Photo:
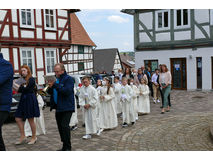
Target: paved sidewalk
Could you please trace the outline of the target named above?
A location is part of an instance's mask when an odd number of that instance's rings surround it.
[[[151,99],[151,114],[140,116],[139,119],[135,125],[124,128],[121,127],[122,120],[119,116],[119,126],[113,130],[104,131],[101,136],[95,136],[89,140],[83,140],[82,137],[85,133],[85,129],[81,127],[82,123],[81,117],[81,112],[78,108],[79,115],[78,113],[79,122],[78,129],[72,132],[72,146],[73,150],[82,151],[97,151],[101,150],[105,151],[120,150],[159,150],[157,151],[166,150],[173,150],[177,151],[182,150],[213,150],[213,144],[209,136],[209,128],[213,123],[213,92],[200,92],[172,91],[171,96],[171,101],[172,105],[171,112],[163,114],[160,114],[160,104],[154,104]],[[14,121],[3,126],[3,135],[7,149],[7,150],[12,151],[18,150],[27,151],[35,150],[36,151],[54,151],[61,148],[61,144],[55,121],[54,112],[49,112],[49,108],[46,108],[44,112],[46,126],[47,128],[47,134],[38,137],[38,142],[34,145],[28,145],[26,144],[18,146],[13,145],[19,136],[18,127]]]

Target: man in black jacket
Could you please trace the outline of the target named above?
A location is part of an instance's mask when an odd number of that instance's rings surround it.
[[[5,147],[2,135],[2,128],[3,124],[9,115],[10,110],[12,102],[12,91],[13,77],[14,71],[13,73],[13,68],[11,64],[12,63],[10,63],[4,59],[2,53],[0,53],[0,151],[4,151],[6,150]],[[1,47],[0,50],[1,52]]]
[[[54,70],[57,79],[55,82],[51,81],[48,84],[50,88],[48,92],[51,96],[51,110],[56,108],[56,115],[55,115],[58,128],[61,139],[62,143],[63,141],[63,147],[59,150],[62,151],[69,151],[71,150],[71,146],[70,129],[69,125],[72,114],[75,110],[74,86],[74,79],[66,73],[65,69],[63,64],[60,63],[55,65]]]

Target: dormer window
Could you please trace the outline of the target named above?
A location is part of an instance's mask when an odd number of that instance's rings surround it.
[[[166,30],[170,29],[170,10],[160,10],[155,12],[156,22],[156,29],[157,31],[162,30]]]
[[[190,27],[190,10],[188,9],[176,9],[178,10],[174,10],[174,25],[175,29],[182,28],[186,28]]]

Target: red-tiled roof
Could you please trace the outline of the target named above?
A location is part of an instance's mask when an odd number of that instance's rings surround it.
[[[82,45],[92,46],[96,46],[94,42],[92,41],[82,25],[78,18],[75,14],[76,13],[72,13],[70,14],[71,22],[71,44]]]

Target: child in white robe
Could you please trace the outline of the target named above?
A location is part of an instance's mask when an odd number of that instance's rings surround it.
[[[77,106],[76,99],[75,100],[75,112],[72,113],[72,115],[69,126],[70,126],[72,131],[76,130],[77,129],[78,119],[77,114],[78,114],[77,110]],[[77,91],[74,87],[74,93],[76,96]]]
[[[84,86],[82,86],[80,90],[79,101],[79,105],[83,108],[85,123],[86,135],[81,138],[85,139],[89,139],[92,138],[91,134],[95,134],[97,133],[99,129],[97,123],[97,115],[96,111],[98,98],[98,94],[96,89],[91,85],[90,84],[90,77],[86,76],[82,78]]]
[[[42,97],[37,92],[37,97],[40,113],[40,117],[38,118],[34,118],[35,123],[36,127],[36,135],[39,135],[44,134],[45,136],[46,132],[44,119],[43,110],[44,102]],[[27,121],[26,119],[24,129],[26,137],[32,136],[32,133],[29,122],[28,123],[28,119]]]
[[[149,92],[149,88],[147,84],[147,80],[144,78],[142,78],[140,83],[142,83],[139,86],[139,105],[138,103],[139,108],[138,112],[143,114],[147,114],[150,113],[150,107]]]
[[[99,119],[101,131],[103,131],[105,129],[112,129],[116,127],[117,127],[118,123],[116,111],[114,100],[115,96],[113,89],[111,86],[110,81],[108,78],[104,78],[104,82],[103,80],[102,83],[103,86],[101,90],[102,95],[100,97],[100,110]]]
[[[122,112],[122,108],[120,100],[121,95],[120,94],[121,85],[119,79],[121,79],[117,76],[114,77],[114,82],[113,86],[115,95],[115,100],[114,98],[115,102],[116,112],[117,114],[121,114]]]
[[[122,112],[123,124],[122,126],[126,128],[131,121],[133,126],[135,121],[136,120],[134,120],[130,117],[134,117],[132,116],[133,112],[130,111],[131,107],[132,107],[131,105],[131,101],[133,93],[132,89],[131,88],[128,84],[128,79],[125,77],[123,77],[122,80],[122,86],[120,90],[121,97],[120,101],[121,101],[122,108]]]
[[[129,80],[129,84],[133,91],[132,102],[131,101],[132,105],[133,111],[134,120],[138,120],[138,102],[137,98],[139,94],[139,91],[137,87],[134,83],[134,79],[132,78],[130,79]]]
[[[102,86],[102,82],[100,79],[98,80],[97,81],[96,89],[98,93],[98,97],[99,97],[103,94],[101,92]],[[99,120],[100,106],[100,98],[98,98],[97,107],[97,122],[99,128],[100,126]]]

